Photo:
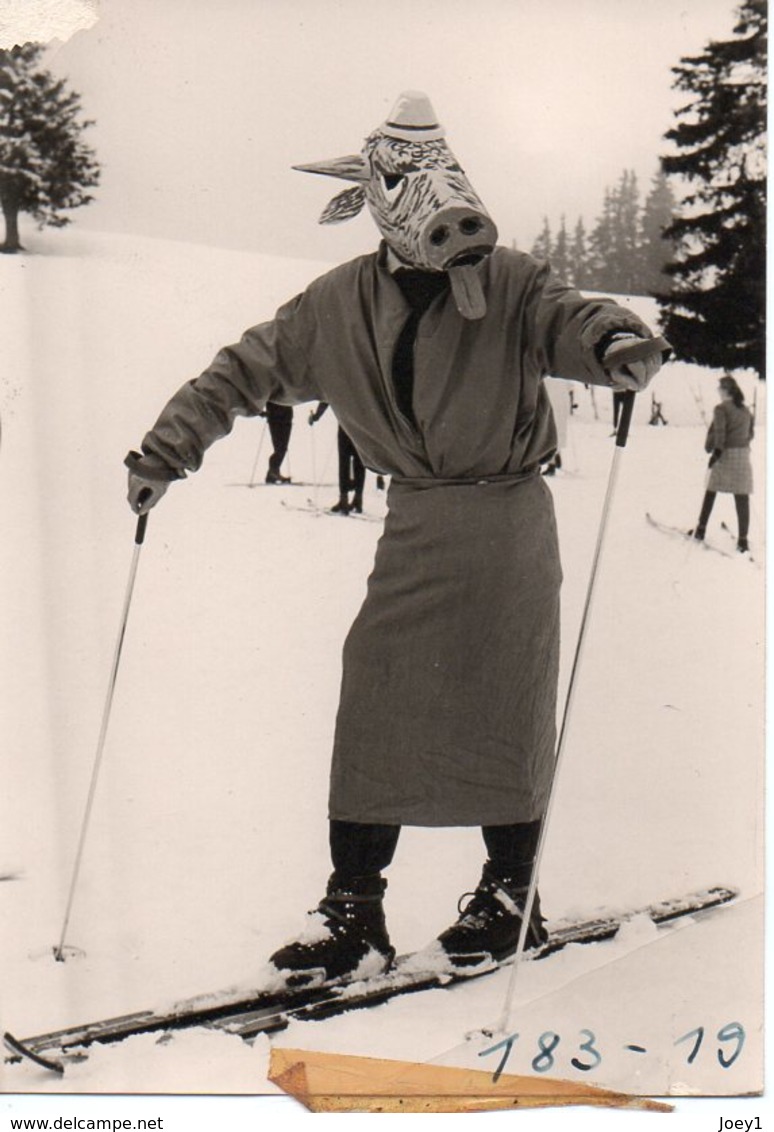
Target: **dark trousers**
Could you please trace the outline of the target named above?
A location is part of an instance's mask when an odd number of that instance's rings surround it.
[[[332,820],[330,824],[330,845],[333,868],[341,884],[353,878],[378,874],[392,862],[401,829],[399,825],[356,823]],[[540,832],[541,820],[531,822],[482,827],[483,838],[493,870],[502,878],[507,878],[517,885],[528,885],[530,878]]]
[[[365,467],[355,447],[349,437],[340,426],[338,432],[339,488],[341,497],[345,497],[349,490],[354,490],[355,496],[362,497],[365,479]]]
[[[293,423],[293,407],[267,402],[266,407],[266,414],[273,450],[269,460],[269,467],[271,471],[278,473],[287,452]]]
[[[741,495],[734,494],[734,499],[738,524],[738,536],[739,540],[748,538],[750,514],[749,496],[745,494]],[[706,491],[704,498],[698,523],[698,527],[701,531],[705,529],[713,508],[717,492]]]

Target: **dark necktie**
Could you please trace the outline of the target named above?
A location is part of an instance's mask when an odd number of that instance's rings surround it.
[[[392,364],[392,377],[399,409],[416,426],[413,408],[413,389],[414,379],[413,350],[420,319],[434,298],[449,287],[448,277],[445,273],[424,271],[417,269],[400,269],[395,273],[394,278],[412,309],[396,343]]]

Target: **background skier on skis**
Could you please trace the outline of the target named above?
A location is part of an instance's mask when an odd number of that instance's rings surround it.
[[[719,382],[720,403],[715,407],[705,441],[705,451],[710,454],[708,477],[697,526],[691,533],[696,540],[704,540],[707,526],[718,492],[732,493],[734,497],[738,526],[737,548],[742,554],[749,551],[748,539],[750,514],[749,497],[753,490],[753,481],[749,447],[754,434],[754,418],[744,402],[744,394],[735,379],[729,375],[724,375]]]
[[[273,450],[269,459],[265,482],[269,484],[290,483],[290,477],[281,475],[281,467],[288,450],[293,424],[293,406],[268,401],[263,414],[267,419]]]
[[[339,500],[330,508],[331,512],[346,516],[349,512],[362,513],[363,505],[363,493],[365,481],[365,467],[349,437],[339,424],[337,431]],[[309,416],[308,422],[311,427],[321,418],[329,406],[322,401]],[[354,492],[351,503],[349,499],[349,491]]]
[[[624,371],[615,358],[635,338],[654,338],[639,318],[611,300],[584,297],[527,254],[497,246],[497,229],[455,159],[426,96],[411,91],[400,98],[389,119],[369,135],[361,153],[300,168],[353,182],[326,207],[320,221],[331,224],[355,215],[367,204],[383,238],[377,251],[336,267],[216,356],[211,366],[172,397],[130,463],[129,500],[137,513],[155,504],[171,482],[198,468],[209,445],[229,432],[236,415],[256,415],[269,399],[284,404],[326,400],[369,466],[391,476],[387,517],[365,601],[346,640],[331,776],[329,819],[333,870],[325,896],[302,934],[272,957],[277,978],[321,983],[373,974],[388,967],[394,954],[385,923],[383,871],[392,859],[402,825],[482,827],[488,858],[468,909],[436,940],[440,961],[462,971],[501,960],[515,950],[541,822],[552,780],[558,667],[560,562],[551,494],[538,469],[556,451],[556,430],[542,378],[548,374],[615,389],[642,390],[662,365],[662,342]],[[537,943],[545,933],[536,899],[526,944]]]

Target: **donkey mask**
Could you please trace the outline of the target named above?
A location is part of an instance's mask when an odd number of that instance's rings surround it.
[[[455,301],[462,316],[471,319],[482,318],[487,308],[476,266],[495,246],[498,231],[450,149],[427,96],[419,92],[407,92],[401,95],[388,120],[368,136],[360,154],[293,167],[356,182],[331,200],[320,217],[320,223],[338,223],[358,215],[366,202],[380,232],[397,257],[410,267],[449,273]]]

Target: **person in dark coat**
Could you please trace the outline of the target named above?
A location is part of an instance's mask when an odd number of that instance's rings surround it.
[[[268,401],[265,408],[265,413],[272,443],[273,451],[269,459],[265,482],[269,484],[281,484],[290,482],[290,477],[281,475],[281,467],[288,450],[293,423],[293,406]]]
[[[561,571],[552,496],[538,469],[556,448],[557,433],[543,379],[547,374],[614,389],[642,390],[661,366],[666,347],[635,314],[611,299],[584,296],[558,279],[548,264],[497,243],[496,227],[452,154],[426,95],[407,91],[386,121],[368,136],[361,153],[298,168],[352,182],[325,207],[321,222],[337,222],[357,214],[367,204],[383,238],[377,250],[332,269],[218,355],[207,370],[175,393],[129,462],[129,502],[138,514],[155,505],[171,482],[198,468],[209,445],[229,432],[237,415],[254,415],[270,400],[288,404],[325,400],[369,467],[390,477],[387,515],[363,605],[346,638],[332,761],[328,817],[333,870],[325,895],[300,936],[272,955],[271,968],[278,982],[317,984],[355,979],[386,970],[394,957],[384,915],[385,877],[403,826],[479,826],[488,855],[474,897],[455,922],[435,939],[437,965],[464,973],[501,961],[517,949],[538,840],[554,773]],[[537,898],[524,936],[529,947],[546,938]],[[636,340],[641,359],[626,366],[619,360]]]
[[[754,422],[752,414],[745,404],[743,391],[732,376],[724,375],[719,382],[720,403],[715,407],[705,442],[705,451],[710,454],[708,479],[697,525],[691,533],[696,540],[703,540],[718,492],[733,493],[738,525],[737,549],[741,554],[749,551],[748,539],[750,514],[749,497],[754,489],[750,453],[750,444],[754,434]]]
[[[339,500],[330,508],[331,512],[345,516],[351,512],[362,513],[366,469],[357,451],[343,428],[339,425],[337,431]],[[327,403],[321,402],[309,416],[309,425],[314,425],[328,409]],[[350,490],[353,494],[352,501],[349,500]]]

